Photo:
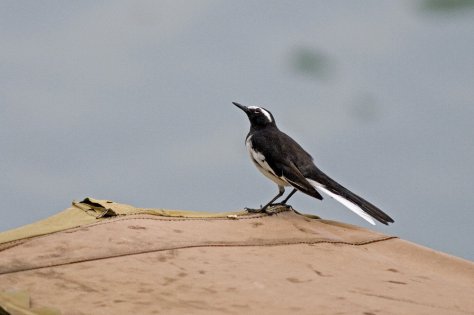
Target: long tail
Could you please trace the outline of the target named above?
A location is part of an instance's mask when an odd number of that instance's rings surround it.
[[[370,223],[375,226],[374,219],[386,225],[395,221],[392,218],[374,205],[350,191],[327,176],[325,175],[323,180],[320,181],[325,183],[324,184],[312,179],[307,178],[308,181],[316,188],[327,194]]]

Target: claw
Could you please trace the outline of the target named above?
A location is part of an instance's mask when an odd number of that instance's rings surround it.
[[[248,213],[260,213],[265,212],[265,209],[260,208],[254,209],[256,208],[246,208],[248,207],[244,208]]]
[[[245,207],[244,209],[249,213],[255,214],[256,213],[264,213],[268,215],[273,215],[278,213],[280,211],[274,211],[274,207],[283,206],[289,209],[293,209],[292,208],[291,206],[284,203],[273,203],[275,204],[271,204],[264,207],[256,208],[258,209],[253,208],[249,208]]]
[[[274,203],[269,206],[275,207],[273,206],[283,206],[288,208],[292,208],[292,206],[287,204],[283,202],[279,202],[281,203]]]

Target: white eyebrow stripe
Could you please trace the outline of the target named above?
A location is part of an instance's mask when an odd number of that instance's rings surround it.
[[[269,122],[273,122],[272,116],[271,115],[268,111],[263,108],[255,106],[250,106],[247,108],[252,109],[260,109],[265,116],[266,116],[269,121]]]

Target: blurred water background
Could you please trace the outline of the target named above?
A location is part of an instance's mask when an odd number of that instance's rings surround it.
[[[144,207],[215,211],[232,210],[261,205],[276,193],[276,186],[258,173],[248,158],[243,139],[248,131],[248,120],[230,101],[266,107],[273,113],[280,128],[296,139],[313,155],[319,167],[347,187],[381,207],[397,221],[390,227],[377,225],[375,229],[473,260],[474,110],[474,1],[461,0],[351,1],[35,1],[0,1],[0,154],[0,231],[37,221],[69,206],[72,200],[91,196]],[[291,202],[297,210],[368,227],[367,223],[328,197],[322,202],[298,193]]]

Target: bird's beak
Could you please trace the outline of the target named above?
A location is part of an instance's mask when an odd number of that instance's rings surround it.
[[[232,102],[233,104],[242,110],[246,113],[250,112],[249,111],[247,107],[240,104],[236,102]]]

